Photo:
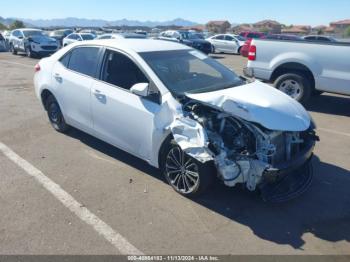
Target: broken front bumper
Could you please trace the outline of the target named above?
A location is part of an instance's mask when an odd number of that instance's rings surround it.
[[[264,181],[259,186],[262,197],[264,201],[278,203],[290,200],[299,196],[308,190],[312,182],[313,174],[313,170],[311,162],[313,154],[313,150],[315,145],[315,141],[311,141],[304,150],[298,154],[296,158],[278,165],[274,168],[267,169],[264,174]]]

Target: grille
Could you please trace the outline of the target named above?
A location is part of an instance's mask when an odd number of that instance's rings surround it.
[[[40,47],[44,50],[56,50],[57,48],[57,46],[42,46]]]

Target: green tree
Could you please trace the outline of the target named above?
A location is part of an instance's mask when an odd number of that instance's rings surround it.
[[[19,20],[15,20],[10,26],[11,31],[12,30],[20,28],[24,28],[25,26],[23,22]]]
[[[350,37],[350,26],[348,27],[347,27],[344,33],[345,38],[346,37]]]
[[[323,35],[324,33],[323,29],[319,29],[317,32],[318,35]]]
[[[0,23],[0,30],[7,30],[7,28],[4,24]]]

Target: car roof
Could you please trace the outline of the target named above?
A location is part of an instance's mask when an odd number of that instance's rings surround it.
[[[76,44],[77,46],[84,45],[98,45],[106,47],[114,48],[126,51],[133,51],[138,53],[145,52],[165,51],[176,50],[187,50],[191,49],[188,46],[174,42],[168,41],[159,40],[151,39],[105,39],[103,40],[94,40],[86,42],[83,42]]]
[[[43,31],[41,29],[29,28],[21,28],[23,29],[19,29],[17,30],[26,31]]]

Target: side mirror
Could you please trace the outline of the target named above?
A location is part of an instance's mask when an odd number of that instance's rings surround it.
[[[149,87],[149,84],[147,83],[138,83],[134,85],[133,85],[130,90],[133,94],[143,97],[149,96],[148,95]]]

